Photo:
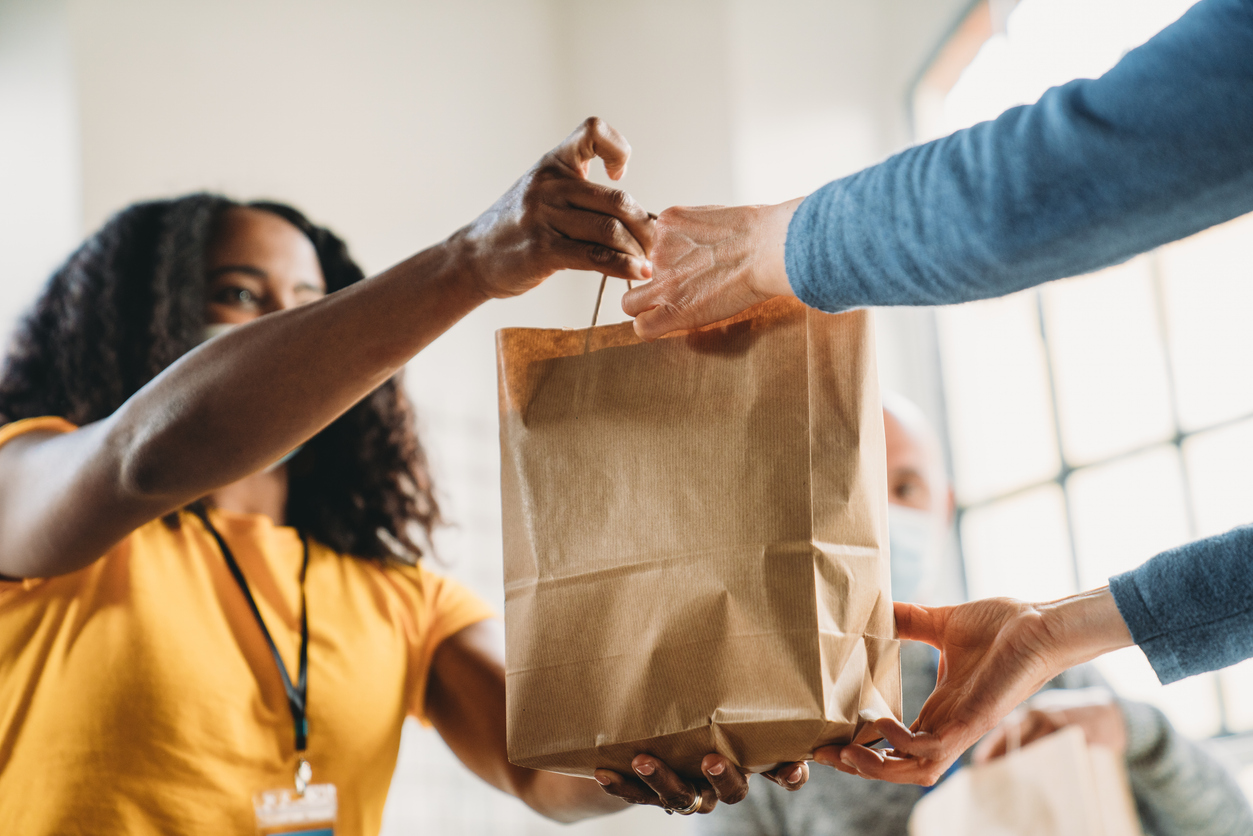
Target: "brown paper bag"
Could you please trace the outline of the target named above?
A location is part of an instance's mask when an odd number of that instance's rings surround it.
[[[1082,729],[1071,725],[991,762],[961,770],[921,799],[908,822],[910,836],[1143,836],[1123,760],[1108,748],[1087,745]]]
[[[701,757],[717,751],[746,768],[767,769],[778,763],[809,758],[819,745],[873,737],[865,719],[900,714],[899,654],[889,592],[884,441],[869,312],[823,315],[793,300],[775,299],[716,326],[644,344],[627,323],[582,330],[506,329],[498,332],[506,602],[508,750],[514,764],[585,776],[600,766],[626,773],[635,754],[649,751],[685,775],[697,776]]]

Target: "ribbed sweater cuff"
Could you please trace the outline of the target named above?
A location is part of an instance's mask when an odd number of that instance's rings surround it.
[[[1182,679],[1186,675],[1166,635],[1161,633],[1135,582],[1135,570],[1110,578],[1109,585],[1120,614],[1127,625],[1133,640],[1145,654],[1162,684],[1167,684]]]

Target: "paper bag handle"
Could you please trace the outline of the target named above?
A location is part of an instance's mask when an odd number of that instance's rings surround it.
[[[603,299],[603,295],[608,278],[607,274],[602,274],[597,295],[590,326],[588,330],[585,342],[584,354],[589,353],[592,331],[596,326]],[[628,291],[632,289],[632,281],[629,279],[625,279]]]

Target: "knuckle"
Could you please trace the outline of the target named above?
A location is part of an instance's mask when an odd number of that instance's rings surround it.
[[[612,250],[606,247],[598,245],[594,245],[589,248],[588,253],[589,260],[594,264],[601,266],[609,265],[613,260],[616,253]]]
[[[582,126],[583,130],[589,133],[597,133],[602,129],[604,122],[599,116],[589,116],[583,121]]]
[[[597,217],[596,226],[596,233],[605,240],[610,241],[616,240],[624,229],[622,225],[616,218],[606,215],[601,215]]]
[[[611,208],[620,212],[628,212],[634,208],[635,202],[633,198],[625,191],[618,189],[609,191],[608,198]]]

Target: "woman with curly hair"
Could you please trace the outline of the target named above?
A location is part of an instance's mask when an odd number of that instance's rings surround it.
[[[587,181],[587,166],[599,155],[615,180],[625,169],[630,147],[614,130],[593,118],[545,157],[484,214],[446,240],[367,280],[337,237],[281,203],[242,204],[205,194],[137,204],[118,213],[58,270],[18,331],[0,375],[0,831],[7,833],[246,833],[335,793],[339,834],[377,833],[406,715],[430,721],[471,770],[545,814],[564,821],[620,808],[625,800],[698,810],[743,794],[743,777],[733,768],[704,791],[680,781],[659,762],[642,778],[602,774],[594,781],[513,767],[505,755],[504,673],[497,623],[468,591],[420,566],[421,545],[440,516],[398,372],[406,361],[481,302],[524,292],[558,269],[590,269],[626,278],[647,279],[652,220],[626,193]]]

